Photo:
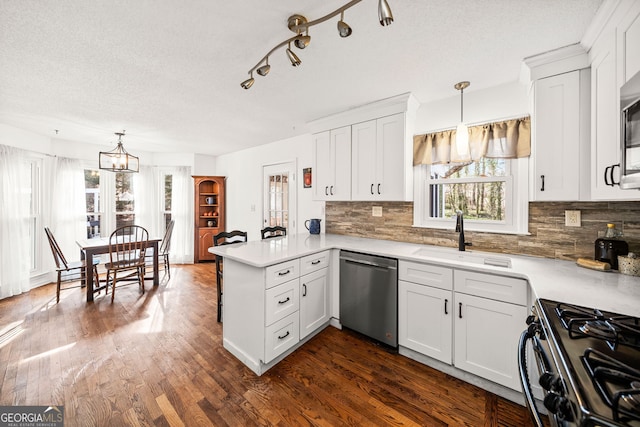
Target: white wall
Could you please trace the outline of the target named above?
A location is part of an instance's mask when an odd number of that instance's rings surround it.
[[[297,161],[297,166],[295,187],[297,192],[297,223],[296,232],[301,233],[308,233],[304,226],[304,221],[310,218],[324,218],[324,202],[312,201],[312,188],[304,189],[302,182],[302,169],[313,166],[311,134],[300,136],[229,154],[220,156],[216,160],[216,169],[218,175],[226,176],[226,226],[227,230],[239,229],[248,231],[249,240],[260,240],[259,231],[263,228],[262,221],[263,192],[262,171],[263,166],[271,164],[293,161]],[[251,210],[254,205],[256,210]]]
[[[508,118],[513,118],[530,114],[530,107],[529,96],[530,86],[517,82],[510,83],[486,89],[468,92],[472,89],[473,81],[470,87],[464,94],[464,120],[467,125],[481,124]],[[460,92],[456,93],[452,97],[428,103],[421,104],[417,112],[415,130],[417,135],[440,130],[455,128],[460,120]],[[452,92],[456,92],[452,87]]]

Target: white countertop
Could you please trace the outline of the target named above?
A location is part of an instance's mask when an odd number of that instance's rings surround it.
[[[423,262],[520,278],[528,279],[536,297],[591,307],[626,315],[640,317],[640,278],[620,274],[616,271],[602,272],[579,267],[574,262],[524,256],[473,251],[459,252],[452,248],[329,234],[312,235],[300,234],[291,236],[209,248],[209,252],[223,256],[256,267],[264,267],[328,249],[342,249],[405,260]],[[455,259],[458,255],[466,256],[472,258],[483,256],[501,259],[510,258],[511,268],[500,267],[470,262],[465,262]],[[436,252],[439,256],[434,256],[430,251]]]

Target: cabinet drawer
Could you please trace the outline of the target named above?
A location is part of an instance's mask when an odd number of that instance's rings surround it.
[[[399,261],[398,279],[414,283],[431,286],[442,289],[449,290],[453,290],[453,270],[449,268],[440,267],[432,265],[405,261]]]
[[[265,307],[265,325],[267,326],[299,310],[299,293],[300,283],[298,278],[266,290]]]
[[[299,272],[300,266],[299,259],[289,261],[267,267],[266,268],[266,287],[267,289],[277,285],[299,277]]]
[[[502,276],[458,270],[455,270],[454,275],[455,279],[454,286],[456,292],[483,297],[499,301],[509,302],[515,304],[527,306],[527,293],[528,285],[526,280]]]
[[[318,270],[327,267],[329,264],[330,255],[330,251],[326,251],[318,253],[303,257],[300,260],[300,274],[301,276]]]
[[[266,328],[265,343],[265,358],[264,363],[268,363],[275,358],[299,342],[299,316],[297,312],[282,319],[270,326]]]

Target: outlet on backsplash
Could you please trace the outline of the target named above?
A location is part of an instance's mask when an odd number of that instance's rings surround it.
[[[372,216],[375,217],[382,217],[382,207],[380,206],[373,206],[372,209]]]
[[[572,227],[580,227],[581,225],[581,211],[577,210],[565,210],[565,226]]]

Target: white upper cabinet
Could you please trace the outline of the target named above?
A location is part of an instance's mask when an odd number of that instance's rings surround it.
[[[314,164],[315,183],[313,183],[314,200],[326,200],[345,201],[351,199],[351,125],[340,128],[326,131],[313,135]]]
[[[533,171],[533,201],[575,201],[584,199],[588,188],[588,179],[582,179],[589,162],[580,160],[588,153],[589,141],[588,113],[589,105],[589,70],[574,71],[540,79],[535,82],[534,118]]]
[[[404,112],[394,115],[358,124],[352,126],[352,200],[359,201],[375,200],[388,201],[405,201],[406,177],[410,172],[405,164],[406,147],[405,140],[405,117]]]
[[[412,173],[413,135],[415,114],[419,104],[411,94],[405,94],[385,99],[311,122],[309,126],[314,133],[313,137],[315,170],[314,200],[393,201],[409,201],[413,199],[413,177]],[[348,154],[344,150],[347,145],[351,148]],[[345,130],[351,131],[347,137]]]
[[[640,195],[636,190],[621,190],[617,184],[620,178],[620,160],[621,156],[619,91],[621,85],[640,69],[640,2],[633,0],[624,0],[619,2],[595,40],[589,52],[589,57],[591,64],[591,195],[591,200],[636,200]]]

